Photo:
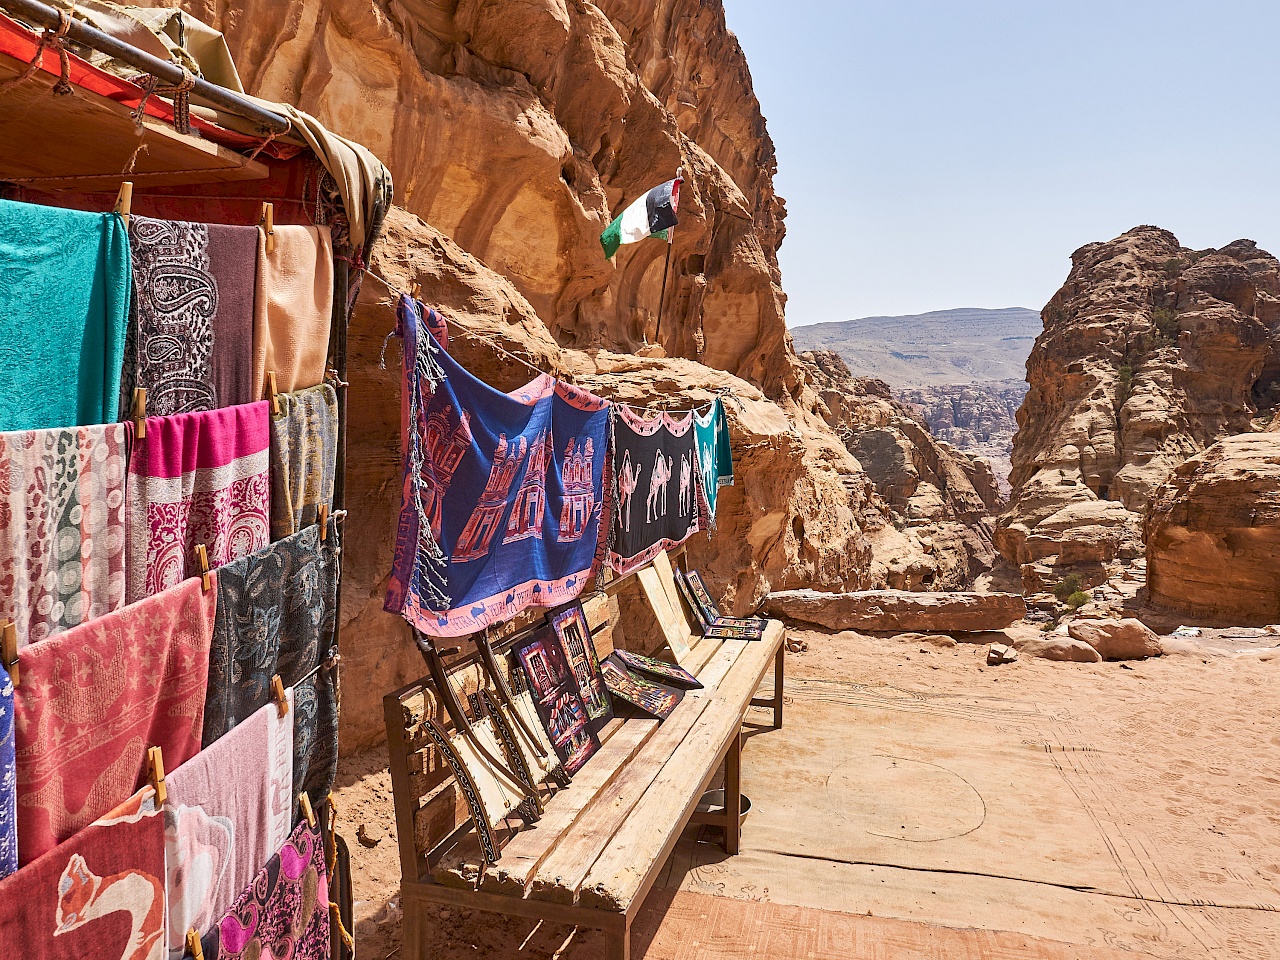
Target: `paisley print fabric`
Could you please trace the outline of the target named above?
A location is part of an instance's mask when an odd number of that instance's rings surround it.
[[[168,774],[164,808],[170,957],[175,960],[183,956],[186,932],[193,927],[202,935],[210,932],[271,856],[288,840],[293,821],[292,752],[292,693],[286,695],[290,710],[282,718],[274,702],[263,707],[223,737]]]
[[[155,416],[208,410],[252,402],[252,336],[258,231],[256,227],[215,225],[133,216],[129,225],[134,287],[120,398],[121,417],[128,416],[135,386],[147,389],[147,412]]]
[[[204,717],[203,742],[207,747],[271,700],[271,675],[279,673],[286,687],[294,687],[294,792],[306,789],[314,806],[327,796],[337,765],[338,712],[336,678],[332,670],[322,669],[307,677],[317,665],[327,660],[334,648],[338,578],[339,530],[336,519],[330,518],[326,541],[320,542],[317,524],[219,570],[217,616],[209,668],[208,693]]]
[[[108,813],[0,883],[0,943],[4,943],[5,956],[23,960],[165,960],[165,861],[163,819],[155,804],[154,790],[147,785]]]
[[[218,926],[218,947],[215,955],[221,960],[254,960],[272,958],[281,960],[329,960],[330,949],[328,877],[321,834],[303,821],[239,897]]]
[[[118,424],[0,434],[0,619],[16,622],[19,648],[120,608],[125,601],[125,485],[128,424]]]
[[[15,692],[19,849],[21,863],[28,863],[128,798],[146,777],[146,751],[149,746],[161,746],[167,769],[174,769],[199,751],[216,591],[203,592],[200,579],[191,579],[177,587],[28,647],[21,654],[21,684]]]
[[[209,565],[216,568],[260,549],[269,542],[269,402],[260,402],[205,412],[146,418],[147,438],[136,443],[130,463],[128,486],[129,546],[127,600],[134,602],[168,588],[199,572],[196,545],[205,544]]]
[[[0,664],[0,879],[17,870],[18,860],[16,809],[16,798],[17,794],[13,704],[14,689],[7,671]]]
[[[316,522],[321,504],[332,506],[337,456],[338,413],[336,391],[327,383],[309,389],[278,396],[280,414],[271,419],[271,538],[278,540]]]

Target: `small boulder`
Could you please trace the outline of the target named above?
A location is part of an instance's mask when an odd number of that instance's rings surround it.
[[[987,665],[997,665],[1014,662],[1018,656],[1017,650],[1005,644],[995,643],[989,647],[987,655]]]
[[[939,648],[953,648],[957,646],[956,640],[950,636],[942,634],[902,633],[892,637],[897,641],[924,644]]]
[[[1119,619],[1073,620],[1068,627],[1069,636],[1089,644],[1106,660],[1126,660],[1160,656],[1163,651],[1158,636],[1136,618]]]
[[[1052,633],[1045,636],[1027,640],[1019,644],[1019,653],[1053,661],[1082,663],[1101,662],[1103,658],[1099,652],[1087,643],[1061,634]]]

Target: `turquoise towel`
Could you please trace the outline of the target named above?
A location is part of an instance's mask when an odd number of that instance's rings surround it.
[[[99,424],[116,420],[131,286],[131,266],[126,227],[120,217],[0,200],[0,432]]]

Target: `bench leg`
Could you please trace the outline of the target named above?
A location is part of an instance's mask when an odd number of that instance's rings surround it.
[[[403,912],[402,927],[402,955],[405,960],[425,960],[423,953],[425,930],[424,924],[426,904],[417,900],[401,896],[401,904]]]
[[[741,770],[742,738],[740,729],[735,735],[727,753],[725,763],[725,787],[724,824],[725,850],[730,855],[738,855],[740,848],[741,820]]]
[[[783,708],[785,661],[786,645],[784,641],[780,646],[776,655],[774,673],[774,729],[781,729],[783,722]]]
[[[631,960],[630,941],[630,917],[626,916],[625,921],[620,931],[610,933],[610,940],[608,948],[608,960]]]

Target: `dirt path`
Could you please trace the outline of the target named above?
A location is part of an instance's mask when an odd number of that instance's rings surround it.
[[[753,801],[739,858],[727,859],[707,830],[686,833],[637,927],[635,954],[656,960],[679,956],[713,906],[723,954],[748,953],[778,957],[879,957],[886,943],[917,944],[942,957],[1058,957],[1061,942],[1087,957],[1126,951],[1171,958],[1268,958],[1280,955],[1280,703],[1280,662],[1244,657],[1172,657],[1131,664],[1063,664],[1034,660],[987,668],[982,647],[938,649],[858,636],[792,632],[808,641],[809,652],[789,656],[788,723],[782,732],[751,732],[745,754],[744,790]],[[374,752],[344,762],[336,796],[342,827],[354,850],[361,958],[396,956],[399,933],[394,899],[399,873],[385,755]],[[596,934],[442,909],[429,956],[590,959],[603,953]],[[822,945],[791,937],[797,910],[814,912],[800,927],[835,931]],[[379,844],[367,849],[354,840],[361,823]],[[875,925],[886,918],[920,923]]]

